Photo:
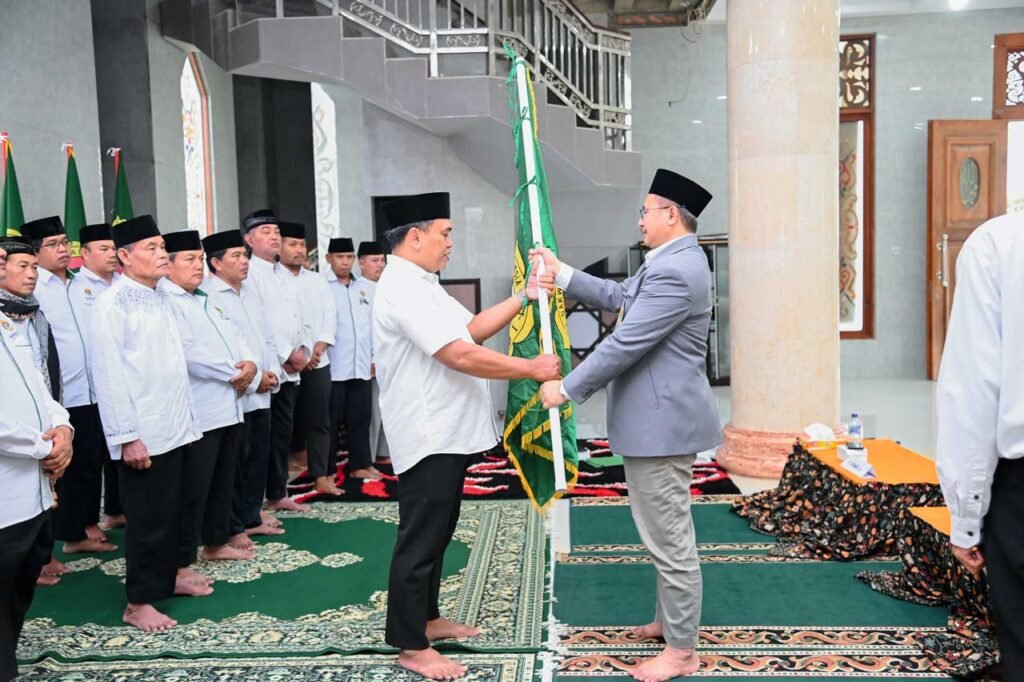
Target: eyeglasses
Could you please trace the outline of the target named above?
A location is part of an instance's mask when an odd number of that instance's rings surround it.
[[[64,239],[47,243],[41,244],[41,248],[53,248],[70,247],[70,242],[66,237]]]
[[[650,208],[642,207],[638,211],[642,220],[650,211],[657,210],[662,210],[667,209],[674,208],[674,206],[662,206],[658,207],[654,207]]]

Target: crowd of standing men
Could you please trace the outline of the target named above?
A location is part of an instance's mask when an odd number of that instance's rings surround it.
[[[307,270],[306,228],[261,209],[245,217],[241,228],[202,237],[195,231],[161,233],[151,216],[141,216],[116,225],[89,225],[80,231],[82,268],[70,271],[71,245],[58,216],[25,223],[21,238],[0,238],[0,475],[5,492],[0,501],[0,581],[13,587],[0,597],[0,681],[17,676],[15,647],[36,586],[56,585],[66,569],[52,554],[55,539],[66,554],[115,551],[104,531],[125,525],[126,591],[124,622],[149,632],[177,625],[152,604],[173,595],[204,596],[212,593],[211,581],[191,567],[198,560],[246,560],[255,556],[251,536],[285,533],[269,510],[306,510],[287,496],[290,454],[304,451],[318,493],[337,494],[339,427],[344,424],[350,478],[381,478],[373,462],[389,459],[378,407],[371,326],[375,285],[385,266],[385,253],[377,242],[362,242],[357,252],[350,238],[331,239],[327,251],[328,273]]]

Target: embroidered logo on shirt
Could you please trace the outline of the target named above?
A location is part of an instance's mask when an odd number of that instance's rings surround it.
[[[92,296],[93,294],[92,290],[89,288],[85,288],[84,290],[84,294],[87,296]]]
[[[3,330],[13,334],[15,330],[14,326],[9,322],[5,320],[0,321],[0,326]]]

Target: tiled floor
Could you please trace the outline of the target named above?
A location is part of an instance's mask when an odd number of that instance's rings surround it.
[[[849,419],[850,412],[857,411],[864,425],[866,437],[877,437],[897,440],[909,448],[929,457],[934,457],[935,445],[935,415],[934,382],[920,380],[849,380],[843,382],[841,389],[841,408],[844,421]],[[577,415],[578,433],[581,438],[606,436],[605,413],[605,393],[601,391],[593,396],[588,402],[578,407]],[[747,494],[776,486],[776,480],[756,479],[733,475],[734,480],[743,493]],[[722,424],[727,424],[731,416],[731,400],[729,387],[715,387],[714,391]]]

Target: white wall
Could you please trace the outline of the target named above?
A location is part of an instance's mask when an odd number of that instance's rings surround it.
[[[67,1],[39,0],[32,2],[5,1],[0,12],[0,129],[9,132],[13,144],[14,158],[26,221],[54,214],[63,217],[66,170],[66,159],[60,148],[63,143],[74,143],[88,222],[99,222],[103,216],[102,187],[100,172],[100,145],[91,16],[88,0]]]

